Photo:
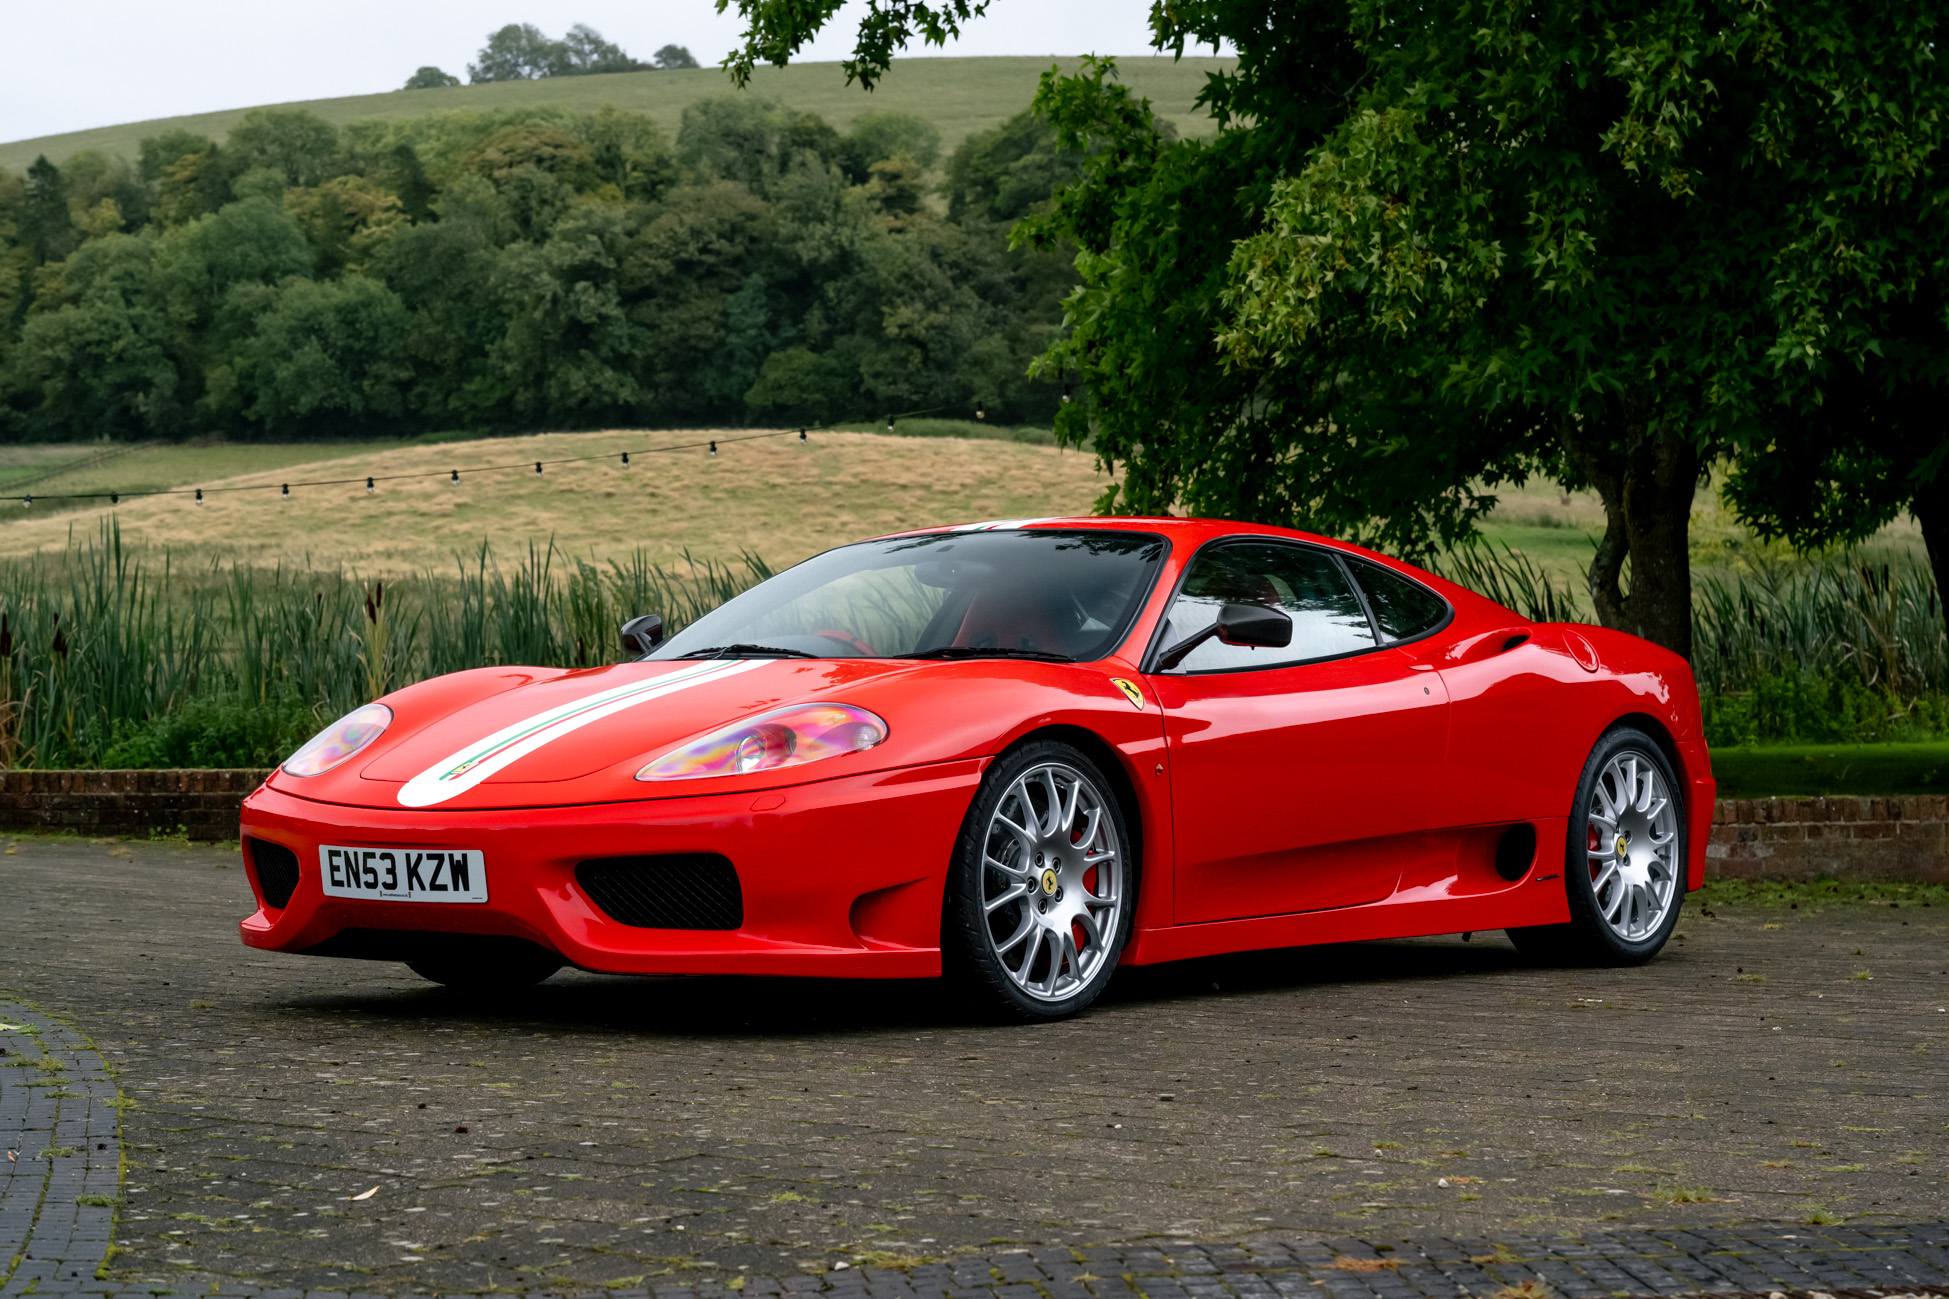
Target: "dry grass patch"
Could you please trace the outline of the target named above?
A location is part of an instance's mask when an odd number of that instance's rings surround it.
[[[1355,1273],[1371,1273],[1396,1270],[1402,1266],[1402,1260],[1383,1258],[1365,1258],[1349,1256],[1338,1256],[1328,1267]]]
[[[816,434],[804,447],[793,437],[731,443],[741,431],[725,431],[717,457],[700,448],[642,455],[647,448],[699,442],[710,432],[648,433],[623,431],[510,438],[405,447],[197,481],[178,476],[172,485],[204,487],[206,505],[184,497],[152,498],[0,524],[0,558],[63,549],[70,534],[89,535],[110,512],[121,521],[125,542],[167,546],[179,554],[246,558],[255,563],[345,565],[369,576],[397,576],[451,564],[451,556],[490,538],[503,558],[531,542],[554,540],[569,555],[601,560],[646,548],[657,563],[680,562],[684,554],[728,559],[748,550],[779,568],[842,542],[911,528],[995,518],[1085,514],[1107,483],[1089,454],[1018,443],[841,433]],[[281,482],[351,478],[349,485],[294,489],[288,502],[279,495]],[[532,462],[601,455],[591,463],[551,466],[537,479]],[[627,471],[619,464],[622,450],[636,452]],[[395,473],[431,476],[387,483]],[[370,495],[363,484],[367,474],[380,480]],[[458,486],[446,478],[453,467],[462,470]],[[477,466],[515,465],[490,473]]]

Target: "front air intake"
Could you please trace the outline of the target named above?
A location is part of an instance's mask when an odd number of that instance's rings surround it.
[[[300,869],[298,858],[292,850],[278,843],[246,836],[243,841],[247,863],[264,904],[275,909],[283,909],[288,905],[299,881]]]
[[[612,920],[631,927],[700,930],[737,930],[743,923],[742,893],[737,873],[728,859],[719,854],[671,854],[598,859],[581,862],[575,870],[577,882],[595,905]]]

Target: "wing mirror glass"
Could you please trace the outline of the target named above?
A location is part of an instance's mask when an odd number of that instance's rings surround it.
[[[663,622],[660,616],[655,614],[647,614],[632,618],[621,626],[621,642],[623,654],[633,658],[639,658],[648,654],[660,643],[664,636]]]
[[[1277,648],[1289,646],[1292,635],[1292,619],[1282,610],[1255,604],[1229,603],[1222,606],[1216,621],[1217,636],[1222,643],[1239,646]]]

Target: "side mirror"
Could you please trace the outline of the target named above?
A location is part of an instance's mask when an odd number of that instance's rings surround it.
[[[627,656],[639,658],[648,654],[660,643],[664,635],[662,618],[655,614],[646,614],[634,618],[624,623],[621,628],[621,642],[623,653]]]
[[[1216,621],[1217,637],[1225,644],[1255,647],[1280,648],[1290,645],[1292,634],[1292,619],[1282,610],[1255,604],[1229,603],[1221,607]]]
[[[1226,644],[1254,647],[1285,647],[1291,643],[1292,619],[1282,610],[1254,604],[1228,603],[1221,607],[1215,622],[1163,651],[1157,660],[1154,671],[1171,671],[1199,645],[1215,636]]]

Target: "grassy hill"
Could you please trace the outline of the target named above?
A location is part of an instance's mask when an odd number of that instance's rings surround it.
[[[988,57],[984,58],[916,58],[899,61],[871,95],[846,84],[838,63],[807,63],[780,69],[761,67],[754,73],[749,91],[816,114],[842,131],[863,112],[895,109],[913,113],[934,123],[950,151],[965,135],[991,127],[1027,106],[1041,74],[1054,64],[1073,70],[1078,58]],[[674,136],[685,105],[705,96],[734,93],[723,70],[707,69],[609,74],[354,96],[295,103],[336,124],[413,117],[449,109],[492,110],[555,104],[588,111],[606,105],[650,116]],[[19,171],[43,153],[58,164],[77,151],[90,149],[134,159],[140,139],[180,127],[222,140],[248,107],[124,124],[0,144],[0,166]],[[1232,66],[1235,60],[1186,56],[1181,62],[1162,57],[1118,59],[1123,81],[1187,135],[1211,130],[1209,120],[1191,109],[1208,72]]]
[[[603,559],[645,548],[657,562],[678,563],[684,554],[728,560],[747,550],[780,567],[846,541],[908,528],[985,519],[1086,513],[1106,484],[1089,454],[1014,441],[821,431],[802,447],[792,436],[733,442],[753,430],[555,434],[427,444],[150,446],[41,480],[40,493],[201,486],[207,503],[177,495],[60,511],[14,503],[0,515],[0,562],[65,549],[70,536],[90,537],[112,513],[128,541],[166,547],[180,559],[241,558],[257,564],[346,565],[367,576],[390,577],[450,567],[454,551],[472,551],[486,538],[505,556],[553,538],[568,555]],[[715,458],[699,445],[668,453],[644,452],[651,447],[698,443],[714,436],[726,439]],[[294,486],[288,502],[279,493],[282,482],[354,479],[330,488]],[[586,464],[550,466],[536,479],[532,461],[601,456]],[[381,480],[370,495],[361,482],[366,474]],[[407,481],[384,481],[392,474],[429,474]],[[632,466],[624,470],[617,452],[632,450]],[[444,477],[454,467],[463,475],[457,486]],[[257,491],[210,490],[248,485]]]

